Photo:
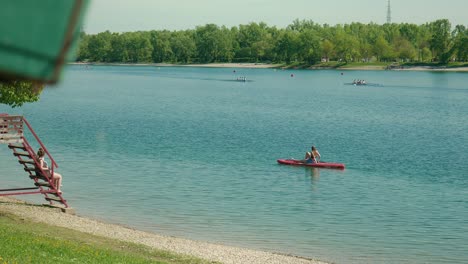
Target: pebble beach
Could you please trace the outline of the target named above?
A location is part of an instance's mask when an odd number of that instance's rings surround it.
[[[260,251],[222,245],[167,236],[160,235],[153,233],[141,231],[119,225],[106,223],[76,215],[68,214],[64,213],[59,209],[46,206],[39,206],[31,204],[18,200],[10,198],[0,197],[0,212],[7,212],[32,221],[49,224],[99,236],[115,239],[122,241],[145,245],[151,248],[170,251],[175,253],[193,256],[211,261],[229,264],[243,264],[247,263],[256,264],[326,264],[326,262],[298,257],[285,255],[269,252]]]

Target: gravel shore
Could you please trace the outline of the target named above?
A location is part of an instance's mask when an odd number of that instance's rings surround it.
[[[72,65],[83,65],[100,66],[98,65],[107,66],[142,66],[165,67],[194,67],[217,68],[255,68],[260,69],[277,68],[281,68],[283,64],[255,63],[219,63],[197,64],[180,64],[158,63],[89,63],[73,62],[67,64]],[[391,70],[404,71],[426,71],[459,72],[468,72],[468,67],[454,67],[454,68],[439,66],[403,66],[400,68],[396,68]],[[333,69],[341,71],[342,70],[385,70],[387,66],[367,65],[361,65],[363,66],[344,67],[340,68],[311,66],[307,69],[316,70]]]
[[[245,264],[247,263],[256,264],[326,264],[325,262],[297,257],[273,253],[221,245],[167,236],[136,230],[118,225],[110,224],[74,215],[62,213],[59,209],[28,204],[24,202],[10,198],[0,197],[0,211],[9,212],[25,219],[71,229],[95,235],[116,239],[123,241],[146,245],[152,248],[166,250],[181,254],[189,255],[212,261],[215,261],[228,264]]]

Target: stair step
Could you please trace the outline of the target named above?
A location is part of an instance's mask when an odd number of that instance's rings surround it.
[[[51,187],[51,185],[47,182],[35,182],[34,185],[37,186],[47,187]]]
[[[48,198],[44,198],[48,201],[54,201],[62,203],[62,199],[60,198],[50,197],[46,197]]]
[[[12,119],[8,120],[4,119],[5,122],[3,123],[6,125],[14,126],[19,127],[17,128],[23,127],[23,123],[22,119],[18,119],[14,120]]]
[[[22,164],[30,164],[35,165],[35,162],[32,160],[19,160],[19,163]]]
[[[45,181],[47,181],[49,180],[44,177],[45,176],[36,175],[30,175],[30,177],[29,175],[30,179],[37,179]]]
[[[25,151],[26,151],[26,147],[25,147],[22,145],[17,145],[9,144],[8,148],[9,147],[11,149],[21,149]]]
[[[60,196],[56,193],[48,193],[48,195],[52,195],[56,197]]]
[[[28,172],[35,172],[37,170],[36,167],[25,167],[24,170]]]
[[[29,153],[15,152],[14,155],[17,156],[23,156],[31,158],[31,155]]]

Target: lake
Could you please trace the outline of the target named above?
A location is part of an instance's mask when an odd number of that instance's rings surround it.
[[[58,170],[64,177],[63,195],[78,214],[161,234],[315,258],[338,263],[467,263],[468,253],[468,74],[451,72],[298,70],[129,66],[68,66],[59,85],[46,88],[39,102],[12,109],[3,105],[0,111],[25,116],[58,163]],[[7,187],[33,186],[31,182],[7,146],[0,148],[1,183]],[[275,161],[280,158],[302,158],[311,145],[316,145],[325,161],[346,163],[346,170],[316,169],[280,165]],[[362,86],[344,85],[356,79],[363,79],[375,85]],[[38,195],[19,197],[42,204],[43,198]],[[248,82],[234,81],[245,76]]]

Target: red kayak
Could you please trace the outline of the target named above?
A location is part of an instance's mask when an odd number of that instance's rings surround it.
[[[315,167],[322,168],[341,169],[345,169],[345,165],[341,163],[317,162],[319,163],[304,163],[297,160],[291,159],[278,159],[277,162],[281,164],[290,165],[300,166]]]

